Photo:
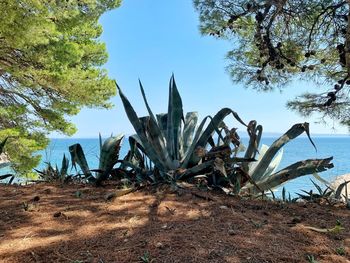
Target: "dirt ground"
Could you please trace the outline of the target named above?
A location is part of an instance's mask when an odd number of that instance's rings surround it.
[[[219,194],[202,192],[193,188],[179,193],[172,192],[169,188],[146,189],[115,198],[107,198],[107,194],[115,191],[112,185],[99,188],[83,185],[59,185],[42,183],[28,186],[0,186],[0,262],[67,262],[71,263],[86,262],[106,263],[115,262],[221,262],[263,263],[268,262],[350,262],[350,211],[343,208],[311,203],[282,204],[277,202],[244,200]],[[346,229],[338,233],[321,233],[304,227],[330,228],[334,227],[338,219]]]

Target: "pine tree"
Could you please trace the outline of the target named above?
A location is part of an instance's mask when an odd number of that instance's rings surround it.
[[[116,94],[116,90],[112,81],[101,67],[107,60],[107,54],[105,44],[98,40],[103,30],[98,20],[103,13],[120,5],[120,0],[1,0],[0,5],[1,14],[0,19],[0,138],[10,137],[6,145],[6,150],[10,157],[15,170],[20,173],[25,173],[37,165],[40,160],[40,156],[33,156],[33,153],[46,147],[48,143],[47,134],[53,131],[57,131],[70,136],[76,131],[74,125],[67,120],[67,116],[76,115],[82,107],[111,107],[108,99]]]
[[[297,79],[312,80],[318,84],[319,92],[315,93],[308,92],[289,102],[287,106],[305,115],[309,115],[314,112],[320,112],[323,117],[329,117],[337,120],[350,129],[350,101],[349,97],[350,85],[350,1],[332,0],[266,0],[262,1],[242,0],[194,0],[194,4],[200,15],[200,27],[203,34],[225,39],[232,42],[233,49],[227,53],[230,63],[227,68],[234,81],[243,82],[249,87],[264,91],[284,88],[292,80]]]

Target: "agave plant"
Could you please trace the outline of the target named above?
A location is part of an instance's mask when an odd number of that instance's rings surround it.
[[[119,135],[117,136],[112,136],[107,139],[102,143],[101,135],[99,138],[100,142],[100,148],[99,165],[98,169],[94,170],[90,170],[89,166],[84,153],[83,149],[80,144],[75,144],[70,146],[69,149],[71,155],[72,165],[76,170],[76,164],[78,164],[86,178],[90,182],[94,182],[99,185],[102,181],[107,179],[111,172],[114,166],[118,161],[120,149],[124,135]],[[96,170],[96,177],[91,173]]]
[[[291,198],[291,196],[290,192],[288,192],[288,196],[287,198],[286,191],[285,187],[283,187],[282,190],[282,202],[289,203],[295,203],[298,199],[298,197]]]
[[[314,181],[310,179],[312,183],[315,187],[317,190],[316,194],[313,190],[308,191],[302,190],[300,191],[304,193],[296,193],[299,197],[299,198],[307,201],[318,202],[323,199],[327,201],[327,202],[331,204],[332,203],[331,200],[332,195],[334,195],[334,191],[331,187],[327,186],[326,187],[325,189],[322,189],[322,187],[314,182]]]
[[[63,183],[70,179],[71,177],[72,176],[68,175],[69,162],[68,158],[67,158],[64,153],[62,161],[61,169],[58,168],[57,163],[55,167],[49,162],[46,163],[47,167],[42,170],[41,171],[36,169],[35,170],[38,174],[41,179],[48,182],[59,182]]]
[[[316,147],[310,137],[308,123],[295,124],[269,147],[264,146],[259,153],[258,150],[263,128],[252,120],[247,126],[240,118],[237,113],[227,108],[222,109],[213,117],[207,116],[197,127],[198,117],[197,113],[189,111],[184,118],[182,101],[176,86],[174,76],[170,78],[169,91],[168,113],[154,115],[148,104],[142,84],[139,82],[141,93],[147,109],[149,116],[139,118],[131,104],[118,85],[117,87],[127,115],[137,133],[129,138],[131,148],[127,157],[129,161],[137,158],[139,165],[145,168],[145,161],[147,157],[155,166],[154,171],[159,171],[163,178],[169,177],[176,180],[192,180],[197,175],[206,177],[210,185],[219,187],[226,192],[241,193],[252,193],[268,191],[289,180],[305,175],[324,171],[334,166],[330,163],[333,158],[307,160],[295,163],[277,172],[275,171],[282,155],[282,147],[287,143],[305,132],[313,146]],[[229,130],[223,121],[230,113],[240,123],[246,127],[249,137],[249,144],[243,157],[239,157],[238,152],[243,149],[235,129]],[[215,132],[218,137],[218,143],[214,144],[213,136]],[[259,154],[258,162],[253,163]],[[204,126],[209,118],[209,124]]]
[[[305,132],[311,143],[316,149],[315,145],[310,136],[308,123],[301,123],[293,125],[288,131],[279,138],[268,148],[264,147],[260,153],[260,154],[256,151],[258,145],[259,145],[262,133],[262,125],[257,125],[254,121],[250,130],[250,139],[249,144],[244,157],[251,157],[255,158],[258,153],[259,157],[257,162],[251,165],[243,165],[242,170],[250,176],[255,183],[253,184],[249,182],[240,188],[242,192],[252,192],[267,191],[276,187],[288,181],[304,175],[313,174],[325,171],[333,167],[333,164],[331,163],[332,157],[323,159],[311,159],[297,162],[276,172],[277,165],[281,158],[281,150],[283,146],[300,135]]]
[[[327,183],[334,191],[334,197],[335,199],[345,201],[345,202],[349,208],[350,207],[349,188],[350,180],[349,175],[345,174],[346,175],[339,176],[335,178],[332,182],[328,183]]]
[[[282,159],[283,153],[284,151],[282,147],[271,161],[265,170],[261,177],[262,178],[267,178],[276,171]],[[247,166],[246,172],[248,172],[250,176],[253,176],[256,171],[258,166],[262,160],[269,148],[270,147],[264,144],[260,147],[258,154],[258,157],[256,162],[249,163],[248,168]]]
[[[279,186],[289,180],[305,175],[324,171],[334,166],[331,162],[332,157],[324,159],[316,159],[301,161],[291,165],[277,172],[277,167],[281,160],[283,152],[282,147],[287,143],[304,132],[308,135],[310,142],[315,146],[310,137],[308,123],[296,124],[291,127],[288,131],[273,143],[270,147],[262,146],[259,151],[257,150],[261,139],[263,129],[261,125],[257,125],[256,121],[252,121],[248,124],[247,131],[250,139],[247,149],[243,148],[241,143],[234,140],[226,141],[219,138],[218,147],[214,148],[222,151],[216,152],[211,150],[206,156],[214,154],[214,169],[206,172],[210,184],[218,187],[227,193],[242,194],[254,194],[263,193]],[[225,138],[232,136],[232,132],[226,128],[224,128],[226,134]],[[236,157],[241,150],[245,151],[243,158]],[[222,155],[224,148],[226,153]],[[257,157],[257,161],[251,162],[255,160]]]
[[[313,190],[308,191],[302,190],[300,191],[303,193],[296,193],[299,197],[301,199],[308,201],[316,202],[320,202],[322,200],[326,200],[330,205],[334,204],[338,202],[344,202],[349,209],[349,201],[346,188],[347,184],[350,183],[350,181],[345,181],[337,186],[336,188],[327,184],[325,184],[325,189],[322,189],[322,187],[314,182],[312,179],[311,181],[317,190],[316,194]],[[342,192],[344,188],[345,190],[345,195],[342,195]]]
[[[139,118],[131,104],[118,85],[116,84],[124,107],[128,117],[136,132],[135,135],[130,136],[131,147],[130,160],[137,155],[144,154],[152,162],[163,178],[169,176],[174,179],[184,178],[190,175],[197,174],[214,165],[214,161],[202,162],[203,153],[205,152],[209,144],[213,146],[213,141],[212,136],[215,132],[221,137],[220,129],[222,122],[228,115],[232,115],[242,125],[247,126],[241,119],[236,112],[228,108],[223,108],[213,117],[208,116],[203,119],[197,127],[198,117],[197,112],[188,112],[184,117],[182,101],[175,82],[174,76],[172,76],[169,85],[169,93],[168,110],[167,114],[162,114],[154,115],[149,105],[141,82],[139,81],[142,96],[146,106],[149,116]],[[210,120],[208,124],[205,124]]]
[[[339,185],[338,186],[335,191],[334,194],[334,198],[338,200],[344,201],[346,205],[347,208],[350,209],[350,202],[348,190],[348,186],[347,186],[350,182],[350,180],[346,181],[345,181]],[[344,190],[344,195],[343,192],[343,188]]]

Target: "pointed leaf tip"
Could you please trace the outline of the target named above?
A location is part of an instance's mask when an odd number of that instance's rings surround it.
[[[309,127],[309,123],[307,122],[306,122],[302,124],[304,129],[306,133],[308,138],[315,149],[316,153],[317,152],[317,148],[315,144],[311,138],[310,133]]]
[[[118,91],[121,92],[121,89],[116,81],[115,80],[115,84],[116,86]]]

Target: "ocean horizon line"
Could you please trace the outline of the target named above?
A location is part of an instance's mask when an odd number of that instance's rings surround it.
[[[350,138],[350,133],[348,134],[334,134],[324,133],[326,134],[320,133],[312,133],[310,134],[311,138],[317,138],[321,137],[328,138]],[[99,138],[98,134],[97,136],[93,136],[69,137],[62,137],[58,136],[48,137],[50,139],[97,139]],[[279,137],[283,135],[283,133],[275,132],[264,132],[262,137],[265,138],[270,138]],[[242,138],[249,138],[248,134],[242,132],[238,132],[238,135]],[[298,138],[308,137],[307,136],[306,134],[301,134]],[[125,138],[135,134],[124,134]],[[109,136],[102,136],[102,138],[107,138],[111,136]]]

